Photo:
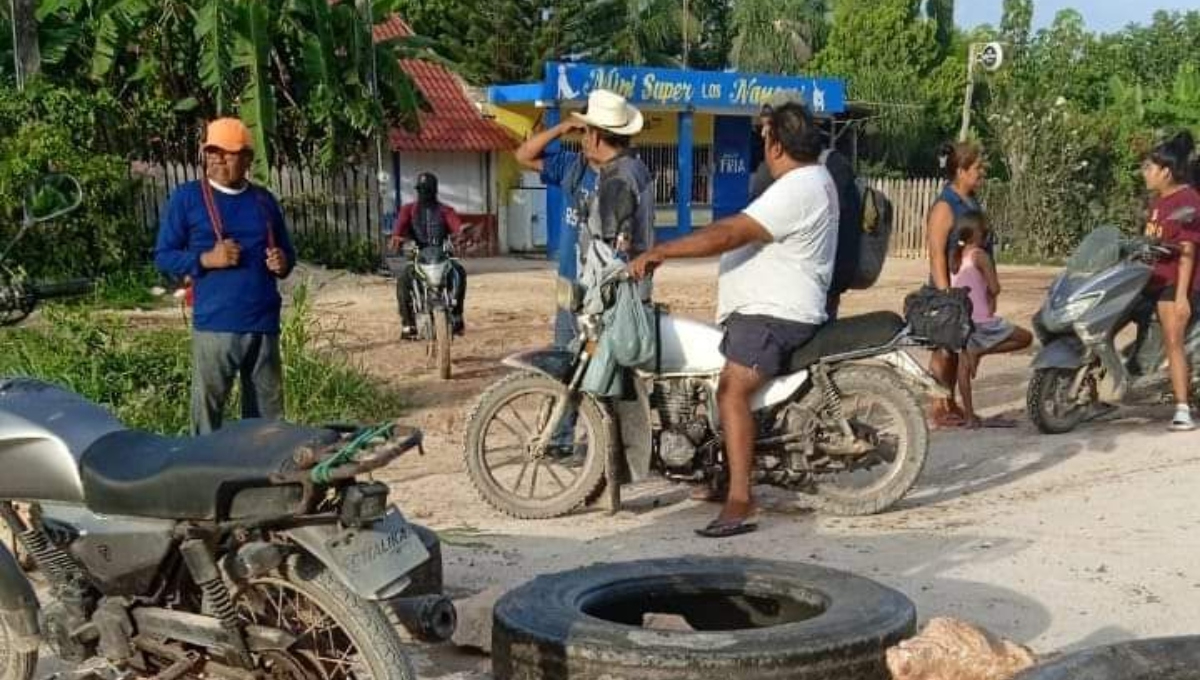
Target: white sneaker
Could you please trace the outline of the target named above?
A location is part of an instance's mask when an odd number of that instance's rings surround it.
[[[1192,418],[1191,409],[1187,406],[1179,405],[1176,409],[1175,414],[1170,425],[1170,430],[1179,432],[1196,430],[1196,426]]]

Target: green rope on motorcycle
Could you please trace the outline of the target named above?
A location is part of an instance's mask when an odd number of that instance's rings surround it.
[[[315,484],[327,484],[331,479],[333,470],[340,466],[353,461],[359,452],[371,445],[385,442],[392,437],[394,426],[393,422],[381,425],[364,428],[348,443],[341,447],[336,454],[324,461],[314,466],[310,473],[310,477]]]

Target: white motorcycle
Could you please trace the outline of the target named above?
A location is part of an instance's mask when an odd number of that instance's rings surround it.
[[[653,364],[630,371],[633,400],[613,402],[582,392],[580,387],[603,330],[601,313],[577,316],[578,338],[569,350],[543,349],[511,355],[502,362],[518,371],[503,378],[483,393],[469,419],[465,445],[465,464],[474,485],[489,505],[516,518],[538,519],[562,516],[594,500],[607,480],[613,513],[620,507],[620,483],[645,477],[651,470],[680,483],[708,485],[721,494],[728,478],[717,401],[718,379],[725,362],[719,348],[723,331],[712,325],[670,315],[662,305],[653,306],[657,348]],[[751,406],[758,426],[753,481],[789,489],[809,497],[817,508],[837,515],[856,516],[883,512],[904,496],[918,479],[927,455],[929,435],[921,403],[923,393],[944,398],[948,394],[905,349],[931,345],[915,335],[902,317],[890,312],[877,312],[831,322],[792,357],[790,372],[767,383],[754,395]]]

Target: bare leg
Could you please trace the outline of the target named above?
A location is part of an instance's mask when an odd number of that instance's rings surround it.
[[[972,382],[979,356],[969,350],[965,350],[959,358],[957,369],[957,379],[959,391],[961,397],[965,423],[967,427],[976,428],[980,426],[980,421],[974,410],[973,403]]]
[[[958,368],[958,355],[941,349],[933,351],[929,369],[938,383],[949,390],[951,396],[947,399],[938,399],[934,401],[932,412],[933,419],[940,424],[949,424],[953,421],[957,420],[960,413],[954,397],[956,387]]]
[[[718,403],[725,439],[725,448],[729,471],[729,490],[718,520],[723,523],[744,520],[753,512],[750,475],[753,462],[755,430],[750,405],[750,397],[764,382],[763,378],[753,369],[728,361],[720,377],[718,393]]]
[[[1186,355],[1184,334],[1189,320],[1177,315],[1175,303],[1160,301],[1158,305],[1158,313],[1164,336],[1164,342],[1169,366],[1171,382],[1176,404],[1190,404],[1190,369],[1188,359]]]

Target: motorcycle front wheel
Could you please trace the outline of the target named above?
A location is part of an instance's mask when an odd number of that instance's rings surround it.
[[[1027,391],[1027,409],[1029,417],[1039,431],[1045,434],[1063,434],[1073,431],[1086,417],[1088,410],[1087,406],[1079,404],[1071,395],[1071,389],[1079,369],[1043,368],[1035,371],[1029,383]]]
[[[565,385],[541,374],[523,372],[509,375],[493,385],[481,397],[468,419],[464,456],[469,477],[483,499],[499,511],[519,519],[547,519],[565,515],[586,504],[600,490],[610,450],[616,441],[613,422],[599,402],[583,394],[552,445],[540,450],[534,444],[545,428],[556,405],[569,397]]]
[[[451,337],[452,331],[450,317],[448,310],[444,308],[438,308],[433,311],[433,352],[441,379],[446,380],[451,377]]]

